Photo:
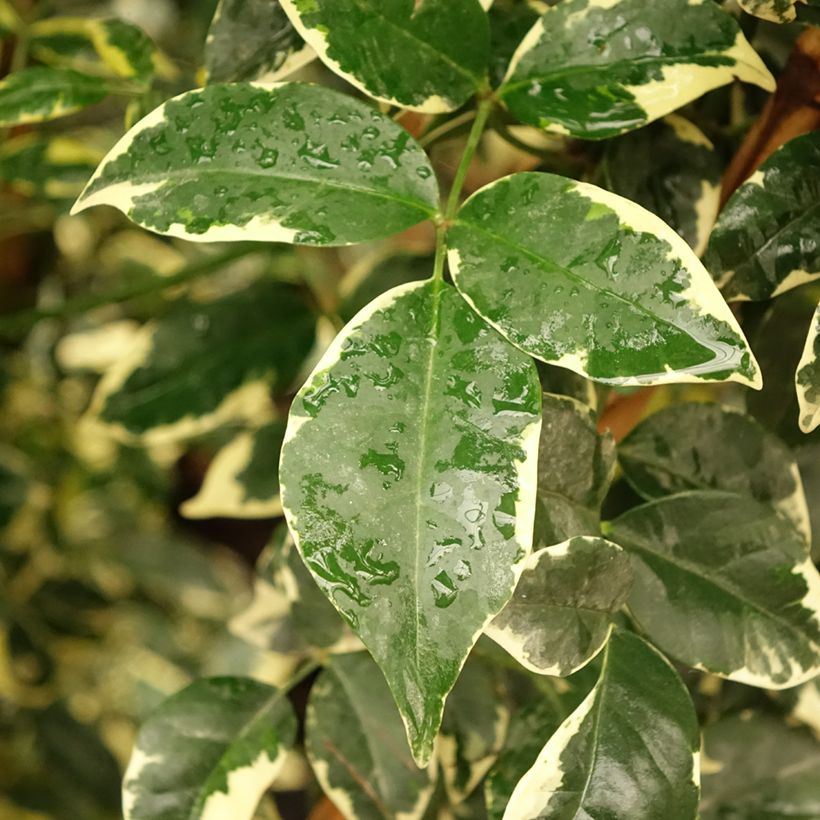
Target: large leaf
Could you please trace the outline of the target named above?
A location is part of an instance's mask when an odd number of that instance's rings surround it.
[[[124,779],[123,794],[125,820],[223,820],[250,820],[260,799],[275,777],[282,763],[284,753],[294,740],[297,724],[285,693],[264,684],[243,678],[211,678],[199,680],[164,702],[142,726]]]
[[[743,36],[736,21],[710,0],[654,0],[650,5],[643,0],[566,0],[548,9],[527,35],[514,56],[500,94],[514,115],[526,123],[588,138],[606,138],[642,126],[737,78],[773,91],[775,83],[767,68]]]
[[[633,509],[612,523],[609,536],[634,556],[635,582],[628,603],[631,613],[655,644],[684,663],[742,683],[769,688],[786,688],[800,683],[820,673],[820,578],[807,552],[805,541],[792,525],[769,506],[738,495],[715,491],[683,493]]]
[[[541,675],[567,676],[584,666],[603,648],[610,635],[614,615],[626,601],[632,584],[633,574],[629,556],[619,547],[600,538],[578,537],[558,545],[540,550],[530,556],[512,599],[486,630],[487,634],[503,647],[526,668]]]
[[[542,396],[542,425],[540,438],[536,513],[534,531],[534,547],[545,547],[559,544],[575,536],[599,534],[600,508],[613,476],[615,468],[615,453],[614,442],[609,434],[600,435],[597,431],[595,414],[589,407],[572,398],[547,393]]]
[[[384,672],[406,724],[414,755],[421,765],[428,762],[446,698],[469,651],[486,624],[510,598],[532,541],[541,392],[533,362],[508,344],[468,308],[452,287],[436,280],[396,287],[364,309],[339,335],[293,403],[282,458],[280,477],[285,515],[302,554],[319,584],[365,643]]]
[[[765,300],[820,277],[820,133],[814,132],[791,141],[774,153],[751,178],[738,188],[724,207],[710,240],[705,262],[727,300]]]
[[[798,2],[807,2],[807,0],[738,0],[740,6],[747,12],[762,19],[777,23],[784,23],[793,21],[796,16],[796,6]]]
[[[807,433],[815,429],[820,423],[820,363],[818,363],[818,354],[820,354],[820,306],[813,316],[803,352],[796,371],[795,381],[799,407],[799,424],[801,429]]]
[[[437,770],[435,762],[421,770],[416,768],[406,742],[401,718],[383,677],[367,653],[335,656],[313,686],[307,711],[305,740],[308,756],[322,788],[347,820],[383,820],[400,817],[409,820],[419,820],[432,796]]]
[[[0,82],[0,128],[55,119],[73,113],[103,100],[108,95],[108,85],[104,79],[84,74],[71,70],[46,67],[31,67],[13,73]]]
[[[243,431],[217,453],[209,467],[202,486],[196,496],[186,501],[181,507],[182,514],[189,518],[198,519],[225,517],[244,519],[269,518],[281,515],[282,509],[279,494],[278,466],[285,429],[284,422],[276,420],[254,429]]]
[[[694,708],[684,685],[671,665],[647,643],[632,633],[615,631],[605,650],[600,678],[592,692],[551,737],[532,767],[517,785],[504,815],[505,820],[531,820],[538,817],[559,820],[584,817],[604,817],[616,820],[663,817],[672,820],[693,820],[697,814],[700,736]]]
[[[723,719],[706,729],[704,737],[704,756],[710,766],[704,768],[701,816],[704,820],[811,820],[820,816],[820,749],[816,740],[807,732],[789,728],[781,721],[761,713],[745,713]]]
[[[286,389],[296,377],[314,339],[314,318],[295,290],[275,281],[263,279],[238,292],[204,303],[185,296],[175,301],[165,315],[145,326],[127,355],[106,372],[95,393],[90,412],[123,439],[177,440],[206,432],[230,420],[263,414],[268,409],[270,388]]]
[[[678,115],[671,114],[660,121],[608,143],[602,172],[608,186],[612,191],[645,207],[673,227],[699,256],[705,251],[710,234],[718,215],[723,165],[711,142],[695,125]]]
[[[370,96],[386,102],[428,113],[444,112],[456,109],[485,84],[489,52],[489,27],[486,14],[476,0],[387,0],[281,0],[282,6],[301,35],[331,69]]]
[[[313,58],[313,50],[306,46],[290,22],[278,0],[220,0],[207,36],[204,57],[208,83],[214,83],[249,80],[273,80],[294,70]]]
[[[603,382],[619,384],[730,380],[757,387],[761,385],[757,365],[730,308],[724,303],[707,272],[684,241],[660,219],[634,203],[596,187],[549,174],[523,173],[512,175],[480,190],[464,204],[449,234],[451,271],[457,286],[478,312],[516,345],[533,356]]]
[[[437,206],[437,183],[426,155],[398,125],[363,103],[326,88],[296,83],[277,85],[243,84],[217,85],[186,93],[168,102],[137,124],[109,153],[75,206],[74,213],[99,204],[114,205],[143,227],[162,233],[199,241],[251,239],[317,245],[341,245],[389,236],[433,215]]]
[[[618,460],[627,480],[640,495],[649,500],[690,490],[725,490],[771,504],[792,521],[808,543],[811,537],[808,508],[799,471],[792,452],[779,438],[767,431],[751,417],[732,408],[706,403],[683,403],[670,406],[652,415],[636,427],[618,447]]]

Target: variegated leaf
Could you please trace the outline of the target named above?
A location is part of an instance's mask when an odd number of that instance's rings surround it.
[[[125,820],[226,820],[250,820],[260,800],[280,769],[284,753],[293,742],[296,731],[296,721],[286,695],[273,687],[245,678],[212,678],[199,680],[164,702],[142,726],[124,779],[123,794]]]
[[[818,307],[812,319],[802,356],[798,364],[795,380],[799,409],[799,423],[801,430],[806,433],[813,431],[820,423],[820,364],[817,359],[820,352],[820,307]]]
[[[767,159],[749,180],[740,186],[724,207],[710,240],[705,262],[727,300],[767,300],[820,277],[820,132],[813,132],[790,141]]]
[[[685,686],[667,660],[636,634],[616,630],[605,649],[599,681],[590,694],[550,738],[533,766],[517,785],[504,814],[505,820],[532,820],[538,818],[608,817],[617,820],[663,817],[672,820],[695,820],[698,805],[700,735],[695,710]]]
[[[807,2],[807,0],[738,0],[739,4],[743,10],[750,14],[765,20],[777,23],[785,23],[793,21],[796,16],[796,7],[798,2]]]
[[[681,493],[631,510],[610,525],[608,535],[634,557],[635,581],[628,603],[632,615],[655,644],[683,663],[742,683],[773,689],[792,687],[820,673],[820,577],[809,556],[806,543],[794,526],[768,505],[735,494],[714,491]]]
[[[446,698],[470,650],[486,624],[508,601],[531,546],[541,394],[533,362],[507,343],[469,309],[453,288],[437,280],[396,287],[365,308],[339,335],[293,403],[282,458],[280,477],[285,514],[303,557],[323,589],[364,642],[384,672],[406,724],[414,756],[422,766],[428,762]]]
[[[738,324],[701,263],[679,235],[657,217],[636,204],[594,186],[549,174],[520,172],[492,184],[473,195],[461,209],[449,233],[451,273],[458,288],[479,313],[513,343],[531,355],[602,382],[621,385],[701,381],[736,381],[759,389],[759,369]]]
[[[644,125],[737,78],[773,91],[775,83],[768,69],[743,36],[735,19],[709,0],[655,0],[649,5],[643,0],[566,0],[548,8],[523,41],[514,56],[499,93],[513,114],[524,122],[584,138],[606,138]]]
[[[489,55],[489,27],[486,14],[476,0],[388,0],[281,0],[282,6],[301,35],[328,67],[368,95],[385,102],[427,113],[437,113],[455,110],[486,85],[486,74]]]
[[[389,236],[434,215],[437,210],[437,182],[426,155],[403,129],[362,102],[326,88],[298,83],[274,85],[240,83],[212,86],[184,94],[164,104],[137,124],[110,152],[75,205],[74,213],[102,203],[115,206],[137,223],[156,232],[202,242],[248,240],[316,245],[345,245]]]
[[[540,550],[530,556],[512,599],[487,628],[486,633],[527,669],[542,675],[568,676],[585,665],[601,651],[610,635],[614,615],[626,601],[632,585],[633,574],[629,556],[619,547],[601,538],[576,537],[562,544]]]

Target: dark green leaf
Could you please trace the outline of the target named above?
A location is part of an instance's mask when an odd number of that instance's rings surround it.
[[[99,204],[112,204],[145,228],[195,241],[238,240],[276,241],[316,245],[342,245],[389,236],[434,215],[437,207],[437,183],[427,157],[405,130],[367,105],[330,89],[304,84],[262,85],[250,83],[212,86],[187,93],[164,104],[133,128],[110,152],[76,204],[74,213]]]
[[[25,474],[25,468],[18,453],[4,447],[0,451],[0,529],[6,527],[25,503],[28,493],[28,480]]]
[[[691,249],[668,225],[636,204],[591,185],[548,174],[520,172],[490,185],[473,195],[462,208],[450,233],[450,267],[457,287],[480,314],[521,349],[538,358],[604,382],[619,384],[729,380],[760,387],[758,367],[736,320]]]
[[[469,309],[453,288],[437,280],[399,287],[378,298],[341,332],[293,403],[281,463],[282,496],[288,523],[304,558],[320,585],[366,644],[384,672],[406,724],[416,760],[426,765],[439,727],[444,701],[480,631],[510,598],[531,542],[535,500],[537,441],[540,424],[540,389],[532,361],[509,345]]]
[[[820,306],[813,317],[802,356],[797,369],[795,379],[800,414],[799,423],[801,430],[806,433],[813,431],[820,423],[820,364],[817,359],[820,354]]]
[[[411,0],[281,0],[282,6],[301,35],[329,68],[372,97],[393,104],[428,113],[438,113],[456,109],[485,84],[489,52],[489,27],[487,17],[477,0],[426,0],[421,4]]]

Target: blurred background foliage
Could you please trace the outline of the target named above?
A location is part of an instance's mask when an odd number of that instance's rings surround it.
[[[117,95],[67,118],[4,132],[0,148],[0,789],[2,820],[109,820],[120,816],[120,781],[138,725],[161,700],[201,674],[250,674],[275,684],[286,680],[302,652],[298,636],[275,629],[251,607],[254,565],[280,522],[275,471],[283,420],[295,389],[339,327],[372,298],[396,284],[428,276],[433,245],[432,226],[422,226],[378,245],[321,252],[306,248],[195,245],[147,234],[109,208],[68,216],[71,203],[104,154],[138,116],[201,80],[204,43],[216,0],[52,0],[18,3],[17,11],[37,21],[60,15],[121,18],[141,27],[163,51],[163,66],[150,87]],[[675,211],[680,192],[706,178],[716,186],[766,102],[762,91],[739,84],[712,92],[683,111],[716,146],[703,164],[665,148],[664,122],[605,144],[575,141],[498,120],[487,135],[465,189],[469,192],[507,173],[538,168],[600,183],[640,200],[685,233],[692,201]],[[751,398],[750,411],[795,447],[812,509],[820,509],[819,436],[800,437],[780,379],[791,379],[820,290],[808,285],[774,302],[746,306],[744,317],[767,380],[764,392]],[[597,401],[605,424],[622,437],[642,416],[680,398],[740,401],[732,388],[673,387],[589,394],[589,386],[543,367],[544,386]],[[713,716],[750,707],[789,712],[796,704],[791,700],[689,673],[702,714]],[[457,114],[435,120],[405,113],[399,120],[428,147],[442,179],[452,178],[468,123]],[[333,816],[297,754],[278,782],[280,808],[293,816]],[[747,17],[747,32],[776,75],[781,74],[803,26],[769,24]],[[523,3],[497,0],[494,19],[499,66],[504,64],[505,36],[514,39],[532,22]],[[322,647],[347,638],[319,599],[306,618],[293,613],[290,630],[314,629],[308,641]],[[257,594],[276,595],[282,571],[270,549],[258,570]],[[2,39],[2,74],[21,66],[14,36]],[[623,482],[609,499],[608,515],[633,503]],[[301,74],[338,87],[343,83],[313,62]],[[127,378],[134,378],[139,400],[111,400]],[[58,64],[69,58],[40,50],[39,60]],[[260,816],[276,816],[272,803],[262,807]],[[223,402],[236,389],[242,401]],[[263,333],[267,347],[252,345]]]

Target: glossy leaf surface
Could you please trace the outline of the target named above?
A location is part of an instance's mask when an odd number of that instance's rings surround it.
[[[765,300],[820,277],[820,133],[815,132],[792,140],[769,157],[754,175],[736,190],[723,210],[711,237],[705,263],[728,300]]]
[[[646,419],[618,446],[618,460],[626,478],[637,492],[648,500],[691,490],[724,490],[771,504],[790,520],[808,542],[810,538],[809,514],[800,474],[792,452],[778,437],[770,433],[751,417],[730,408],[708,403],[683,403],[665,408]]]
[[[820,364],[817,359],[820,354],[820,307],[813,316],[803,353],[799,362],[795,378],[799,409],[799,424],[801,429],[807,433],[815,429],[820,423]]]
[[[142,726],[124,780],[123,800],[125,820],[187,820],[195,816],[199,820],[251,820],[259,801],[281,767],[283,752],[294,742],[296,721],[285,694],[267,685],[245,678],[208,678],[199,680],[164,702]]]
[[[603,382],[619,384],[731,380],[759,388],[759,370],[741,330],[705,270],[685,241],[660,219],[634,203],[596,187],[549,174],[523,173],[509,176],[479,191],[464,204],[449,235],[451,271],[456,285],[478,312],[517,346],[537,358]]]
[[[718,214],[723,165],[711,142],[697,126],[680,116],[671,114],[662,120],[608,143],[603,172],[608,188],[617,194],[636,202],[658,216],[677,231],[698,256],[703,254]]]
[[[108,370],[97,388],[90,412],[124,439],[173,440],[199,434],[236,418],[257,417],[268,410],[270,388],[286,389],[296,377],[313,340],[315,319],[295,290],[277,282],[263,279],[238,292],[210,302],[199,302],[185,296],[177,300],[163,317],[143,327],[130,351]]]
[[[615,820],[662,817],[678,820],[692,820],[696,816],[699,787],[698,753],[700,746],[700,735],[694,708],[685,686],[667,660],[635,634],[617,630],[605,648],[600,679],[590,694],[550,738],[537,760],[517,786],[504,815],[505,820],[531,820],[538,817],[562,820],[583,817],[606,817]]]
[[[615,465],[615,448],[611,436],[597,433],[595,415],[589,407],[569,397],[545,393],[542,397],[542,425],[540,439],[536,512],[533,541],[536,548],[556,545],[576,536],[599,534],[600,508],[613,476]]]
[[[278,465],[284,436],[285,426],[282,421],[273,421],[256,429],[244,431],[218,452],[210,465],[198,494],[184,503],[180,509],[185,517],[197,519],[224,517],[246,519],[278,517],[282,510],[279,494]]]
[[[38,66],[23,69],[8,76],[0,82],[0,127],[7,127],[56,119],[68,115],[99,102],[108,95],[108,87],[104,79],[69,70]]]
[[[476,0],[425,0],[421,4],[409,0],[281,0],[282,6],[301,35],[328,67],[367,94],[382,101],[428,113],[440,113],[458,108],[484,84],[489,56],[489,27],[486,14]]]
[[[820,672],[820,580],[801,535],[771,507],[734,494],[718,492],[692,492],[666,498],[629,511],[612,523],[608,536],[634,556],[635,582],[628,603],[630,612],[656,645],[686,664],[747,684],[769,688],[788,688],[809,679]]]
[[[335,656],[313,686],[308,707],[306,730],[306,747],[311,764],[324,791],[347,820],[383,820],[396,817],[417,820],[422,816],[432,795],[438,767],[433,762],[425,769],[417,768],[408,747],[403,725],[392,696],[381,673],[367,653]]]
[[[564,543],[543,549],[530,556],[512,599],[485,631],[526,668],[541,675],[567,676],[584,666],[602,649],[609,637],[615,612],[626,602],[633,580],[632,566],[628,555],[619,547],[601,538],[577,537]]]
[[[142,226],[161,233],[198,241],[259,240],[315,245],[342,245],[389,236],[431,216],[437,209],[437,183],[427,157],[403,129],[367,105],[330,89],[296,83],[278,85],[240,84],[212,86],[187,93],[164,104],[135,126],[109,153],[75,206],[75,212],[100,204],[113,205]]]
[[[208,33],[204,57],[208,83],[214,83],[253,80],[275,80],[309,61],[313,56],[312,50],[307,47],[288,19],[278,0],[220,0]]]
[[[587,138],[605,138],[638,128],[737,78],[774,90],[774,78],[745,39],[734,19],[711,2],[684,0],[655,0],[649,7],[644,0],[567,0],[549,8],[530,31],[514,56],[500,93],[514,116],[527,123]]]
[[[421,764],[428,762],[446,698],[473,643],[488,622],[509,599],[531,545],[540,411],[540,389],[534,364],[479,319],[449,285],[430,280],[393,289],[363,310],[341,333],[300,392],[292,407],[281,464],[282,497],[289,526],[313,575],[369,649],[384,672],[406,724],[414,755]]]

